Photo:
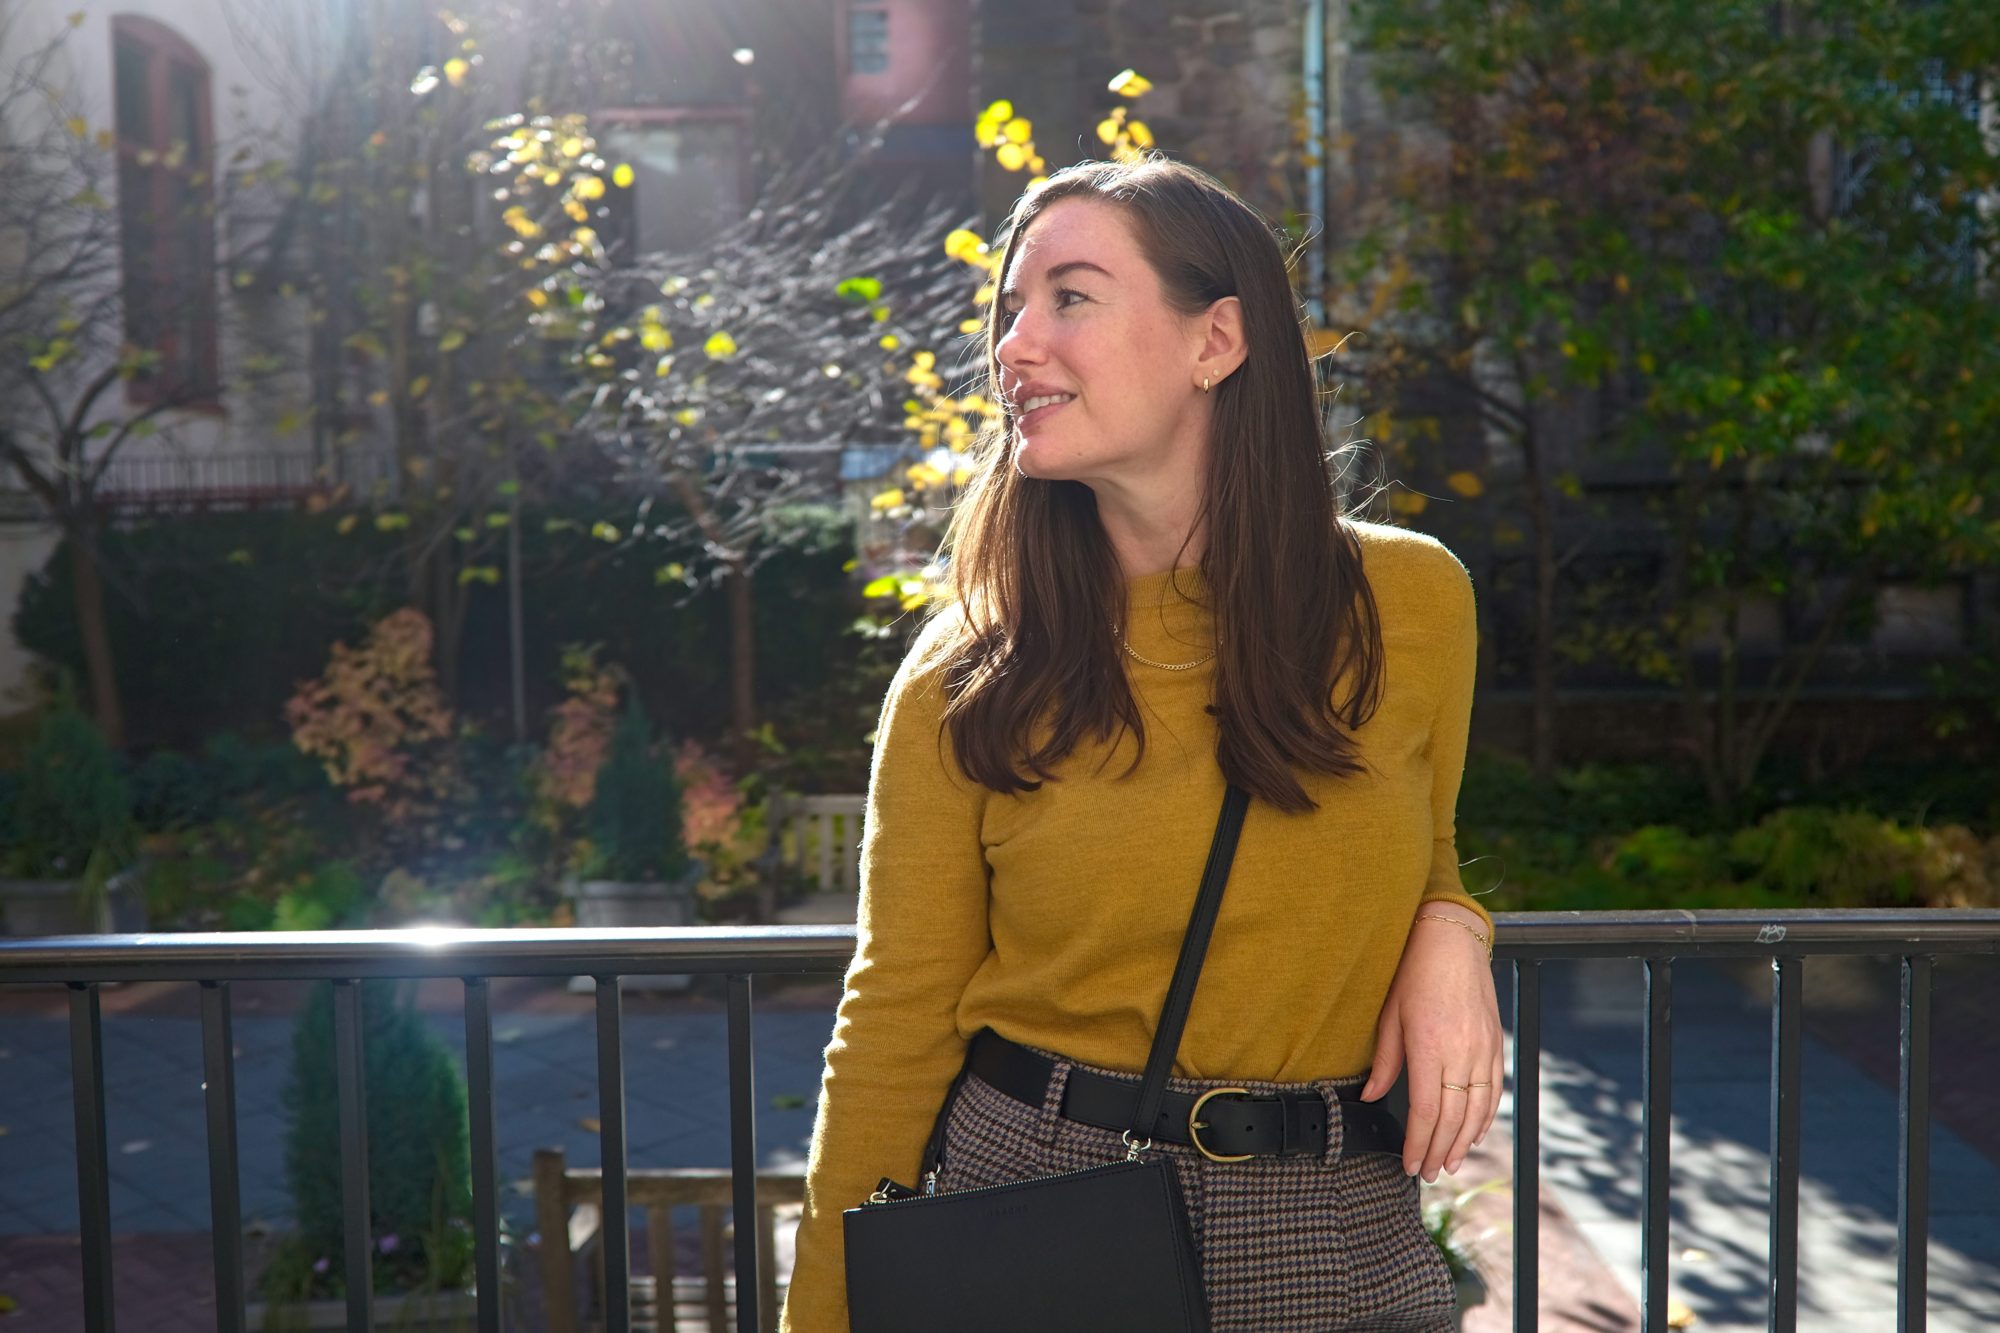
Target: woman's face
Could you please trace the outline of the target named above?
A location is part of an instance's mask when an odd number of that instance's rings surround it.
[[[1170,304],[1123,211],[1113,204],[1071,197],[1054,203],[1031,223],[1002,279],[999,298],[1005,332],[997,347],[1002,391],[1016,430],[1015,466],[1025,475],[1038,479],[1133,485],[1164,470],[1198,465],[1208,426],[1196,366],[1204,332]]]

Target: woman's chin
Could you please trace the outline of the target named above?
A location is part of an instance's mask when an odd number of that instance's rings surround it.
[[[1015,469],[1023,476],[1038,480],[1060,480],[1071,479],[1069,470],[1057,452],[1046,443],[1039,446],[1029,439],[1021,438],[1016,441],[1014,456]]]

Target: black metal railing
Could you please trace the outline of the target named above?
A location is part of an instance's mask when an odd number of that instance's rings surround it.
[[[187,981],[201,985],[215,1282],[219,1333],[242,1333],[245,1317],[229,987],[232,980],[323,979],[333,982],[349,1329],[366,1333],[372,1301],[360,987],[362,979],[456,977],[464,983],[478,1318],[480,1333],[498,1333],[501,1324],[490,977],[591,975],[596,979],[597,1073],[601,1129],[606,1329],[626,1333],[631,1323],[621,976],[718,972],[727,976],[731,1159],[736,1217],[753,1217],[756,1170],[751,1005],[755,976],[840,971],[854,948],[851,926],[599,930],[415,930],[50,938],[0,942],[0,983],[64,983],[68,987],[86,1329],[104,1333],[113,1328],[108,1155],[98,987],[104,982]],[[2000,910],[1580,912],[1499,914],[1495,960],[1511,968],[1514,990],[1514,1328],[1534,1329],[1538,1302],[1541,962],[1622,956],[1642,961],[1648,1009],[1642,1051],[1642,1327],[1666,1330],[1672,966],[1680,958],[1760,957],[1772,960],[1769,1328],[1796,1329],[1802,964],[1812,954],[1897,956],[1902,974],[1898,1205],[1898,1329],[1918,1333],[1924,1328],[1928,1230],[1930,991],[1933,959],[1944,954],[2000,954]],[[734,1237],[739,1333],[758,1330],[758,1228],[739,1224]]]

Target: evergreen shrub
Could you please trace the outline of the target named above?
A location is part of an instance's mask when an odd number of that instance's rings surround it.
[[[470,1283],[472,1273],[471,1174],[466,1088],[452,1055],[394,981],[360,982],[374,1279],[378,1292],[458,1289]],[[344,1292],[345,1257],[331,984],[315,985],[295,1028],[292,1064],[282,1098],[289,1118],[284,1163],[298,1228],[264,1276],[264,1296],[273,1302],[335,1296]]]

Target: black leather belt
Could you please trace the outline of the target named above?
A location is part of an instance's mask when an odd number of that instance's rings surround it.
[[[1325,1153],[1327,1100],[1316,1093],[1255,1094],[1218,1087],[1198,1096],[1168,1090],[1151,1136],[1155,1142],[1191,1145],[1215,1161],[1254,1156],[1313,1156]],[[984,1028],[971,1041],[966,1067],[982,1080],[1015,1100],[1041,1108],[1055,1062]],[[1067,1078],[1061,1114],[1072,1120],[1116,1131],[1131,1130],[1140,1092],[1140,1079],[1107,1076],[1073,1066]],[[1378,1102],[1359,1101],[1360,1085],[1339,1090],[1343,1153],[1380,1152],[1402,1156],[1405,1130],[1389,1103],[1402,1090],[1400,1085]]]

